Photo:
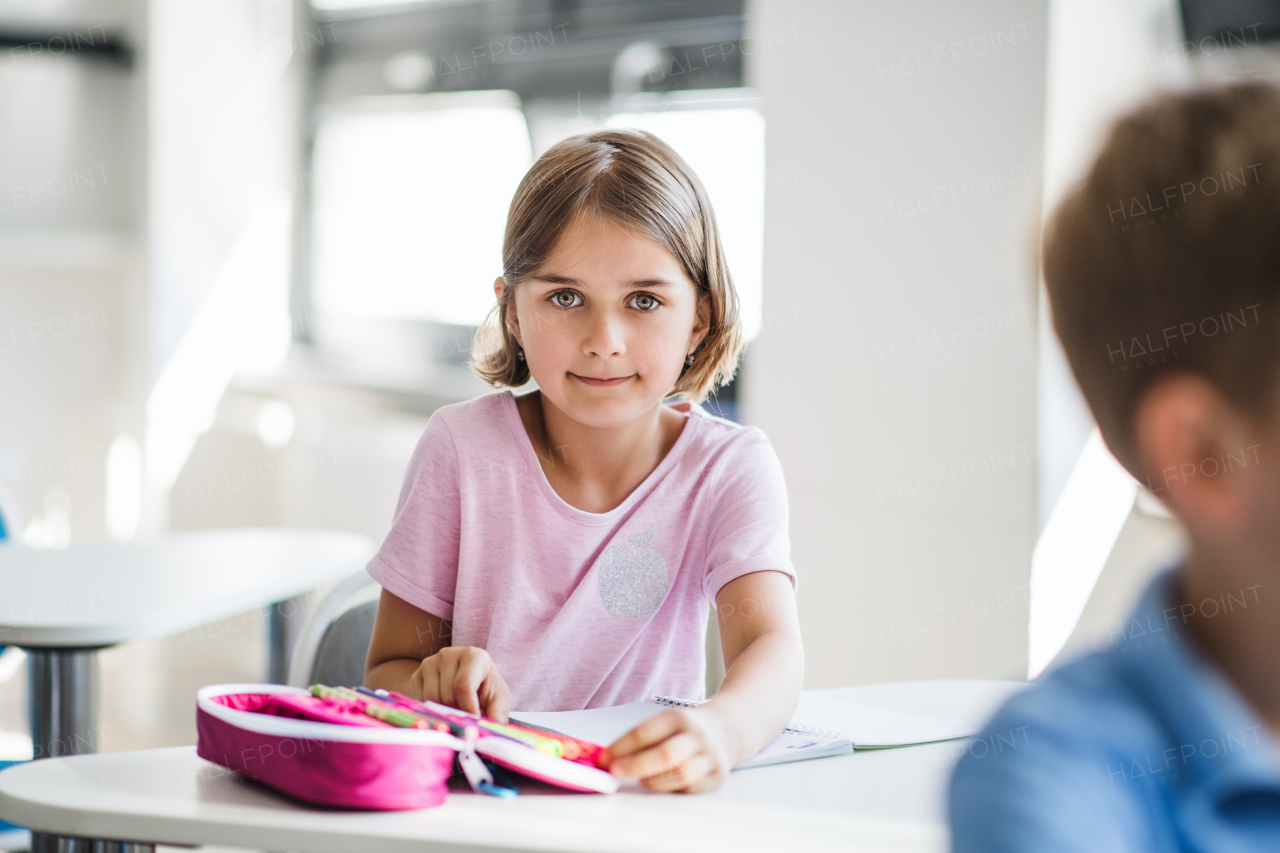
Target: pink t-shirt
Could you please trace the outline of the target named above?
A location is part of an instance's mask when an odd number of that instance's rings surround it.
[[[710,415],[697,404],[681,403],[672,406],[689,417],[677,441],[655,470],[617,507],[605,513],[589,513],[567,504],[550,486],[521,420],[513,393],[505,390],[435,411],[410,461],[391,530],[367,571],[387,590],[423,610],[453,622],[452,645],[486,648],[509,686],[514,710],[572,710],[628,703],[658,695],[703,698],[707,607],[725,583],[751,572],[776,569],[796,578],[789,556],[788,506],[781,466],[764,432]]]

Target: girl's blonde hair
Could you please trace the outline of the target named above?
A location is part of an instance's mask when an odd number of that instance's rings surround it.
[[[698,402],[734,377],[742,344],[738,298],[725,257],[713,211],[705,190],[695,173],[671,147],[649,132],[633,129],[613,129],[578,135],[560,141],[539,158],[520,183],[510,207],[503,245],[503,275],[507,283],[498,301],[476,333],[470,363],[478,375],[494,387],[520,387],[531,378],[527,363],[516,357],[520,347],[506,325],[507,313],[516,285],[536,273],[574,219],[587,214],[648,236],[673,255],[710,309],[710,329],[695,352],[693,365],[684,365],[677,383],[669,393]]]

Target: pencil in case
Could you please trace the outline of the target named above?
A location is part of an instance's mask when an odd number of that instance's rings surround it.
[[[521,726],[503,724],[457,709],[431,702],[421,703],[398,694],[385,691],[372,692],[312,685],[312,694],[323,697],[346,698],[350,701],[410,710],[416,705],[434,718],[445,720],[453,726],[470,729],[475,733],[474,748],[476,753],[501,766],[537,780],[575,791],[587,793],[614,793],[618,787],[617,779],[596,766],[604,747],[560,735],[532,730]],[[530,740],[556,740],[561,746],[561,752],[567,749],[576,757],[568,759],[530,745]]]
[[[597,744],[545,729],[535,729],[512,722],[500,723],[489,718],[431,701],[421,702],[394,691],[357,688],[353,691],[347,688],[328,688],[322,685],[312,685],[311,690],[315,696],[347,697],[366,702],[366,713],[375,713],[369,703],[399,712],[404,711],[446,724],[458,735],[457,729],[473,728],[523,743],[541,752],[594,767],[601,767],[606,749]]]

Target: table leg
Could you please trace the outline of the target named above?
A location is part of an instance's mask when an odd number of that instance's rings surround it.
[[[30,724],[35,759],[97,752],[99,675],[97,649],[67,649],[27,648]]]
[[[268,605],[268,651],[267,682],[277,684],[286,684],[292,653],[296,640],[302,629],[305,616],[305,596],[298,596]]]
[[[55,835],[32,831],[30,853],[154,853],[155,847],[152,843],[95,839]]]

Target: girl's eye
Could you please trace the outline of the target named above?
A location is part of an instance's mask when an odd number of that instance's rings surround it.
[[[575,292],[568,290],[561,290],[553,294],[551,298],[556,307],[567,308],[575,307],[581,303],[579,296]],[[576,302],[573,300],[580,300]]]
[[[660,304],[656,298],[649,294],[641,293],[633,297],[632,301],[639,310],[647,312],[652,310]]]

